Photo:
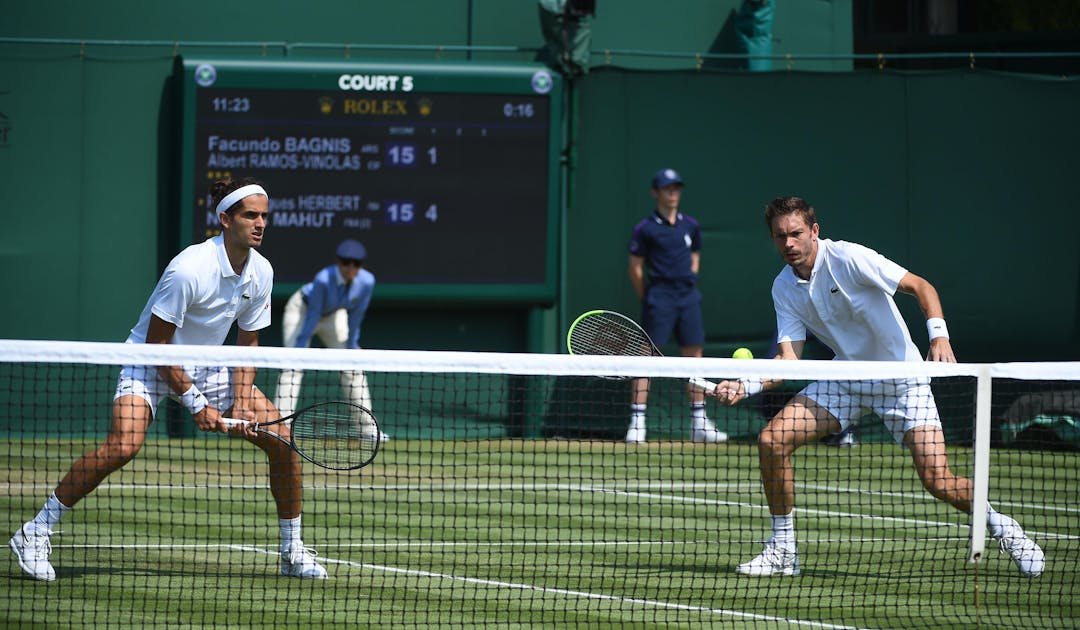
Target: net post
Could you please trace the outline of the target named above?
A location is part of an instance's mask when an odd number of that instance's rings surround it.
[[[981,364],[977,371],[976,407],[974,425],[974,459],[973,492],[971,504],[970,550],[969,562],[977,564],[982,560],[985,549],[986,518],[988,499],[988,488],[990,449],[991,399],[992,388],[991,365]]]

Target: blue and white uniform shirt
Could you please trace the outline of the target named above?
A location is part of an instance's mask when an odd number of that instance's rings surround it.
[[[349,332],[345,348],[358,349],[362,321],[371,301],[375,282],[374,274],[365,269],[360,269],[356,279],[347,286],[336,264],[321,269],[312,280],[300,289],[307,307],[306,316],[297,338],[295,347],[308,347],[320,320],[340,309],[347,310]]]

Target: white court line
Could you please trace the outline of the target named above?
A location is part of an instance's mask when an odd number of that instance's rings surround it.
[[[807,484],[799,484],[797,488],[843,493],[870,494],[893,497],[938,501],[927,492],[920,492],[915,493],[874,490],[868,491],[864,489],[825,485]],[[1026,508],[1080,514],[1080,508],[1073,508],[1013,502],[1009,501],[1000,501],[994,500],[992,504],[1001,506]]]
[[[516,547],[520,548],[587,547],[591,548],[614,547],[665,547],[703,545],[714,546],[718,544],[735,545],[747,542],[743,540],[728,540],[711,539],[705,540],[670,541],[638,540],[608,541],[408,541],[396,542],[392,541],[355,543],[320,543],[314,546],[324,549],[411,549],[488,548]],[[117,549],[150,550],[193,549],[202,550],[231,549],[237,546],[233,543],[141,543],[109,544],[57,543],[52,546],[57,549]],[[903,542],[893,538],[861,537],[840,539],[826,538],[800,538],[800,542],[816,544],[847,543],[890,543]],[[954,542],[965,539],[961,537],[934,537],[911,539],[910,543],[937,542]]]
[[[544,491],[549,490],[607,494],[691,504],[743,508],[761,511],[768,509],[765,505],[677,495],[627,490],[603,486],[558,483],[462,484],[453,483],[449,484],[408,484],[384,486],[374,485],[306,486],[304,490],[465,491],[487,490],[502,491]],[[805,508],[796,507],[796,513],[819,516],[864,519],[908,525],[955,528],[967,528],[968,524],[961,522],[948,522],[901,517],[880,516],[834,510]],[[164,485],[146,484],[114,485],[106,484],[99,487],[96,491],[154,490],[269,489],[267,484],[182,485]],[[923,494],[863,490],[841,487],[815,485],[803,486],[812,489],[884,496],[907,496],[923,498]],[[736,488],[760,488],[758,484],[704,484],[694,483],[682,488],[674,484],[661,486],[670,489],[706,489],[719,487]],[[1080,535],[1076,535],[1027,530],[1029,534],[1041,537],[1071,540],[1080,539]],[[1024,504],[1026,508],[1052,509],[1053,506]],[[5,484],[9,487],[28,488],[20,484]],[[627,488],[650,484],[624,484]],[[29,484],[33,488],[50,486],[36,486]]]
[[[475,585],[534,592],[576,598],[607,601],[656,608],[697,612],[749,620],[781,622],[799,626],[844,630],[861,630],[855,626],[848,626],[750,613],[740,611],[699,606],[597,593],[511,582],[453,575],[434,572],[343,560],[319,556],[320,560],[327,563],[411,576],[456,581]],[[276,556],[280,552],[256,547],[232,545],[233,549]]]

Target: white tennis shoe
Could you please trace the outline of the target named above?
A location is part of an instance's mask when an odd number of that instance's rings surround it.
[[[628,429],[625,438],[625,442],[629,444],[638,444],[646,442],[646,429],[643,427],[632,427]]]
[[[317,554],[313,549],[306,548],[302,544],[281,552],[281,560],[280,564],[282,575],[289,577],[295,577],[309,579],[327,579],[328,575],[324,567],[317,562],[315,558]]]
[[[728,434],[716,428],[715,424],[706,417],[701,426],[693,427],[691,433],[691,441],[697,443],[719,443],[726,442],[729,438]]]
[[[9,541],[9,546],[15,555],[19,565],[23,571],[35,579],[45,581],[54,581],[56,577],[54,569],[48,559],[51,553],[50,533],[40,534],[33,531],[29,532],[24,524]]]
[[[770,540],[766,544],[765,548],[759,555],[749,562],[739,565],[735,569],[735,573],[751,576],[771,576],[775,575],[798,576],[800,572],[797,551],[788,549]]]
[[[1018,527],[1010,527],[998,540],[1001,552],[1010,555],[1018,569],[1025,577],[1034,578],[1041,575],[1045,567],[1045,558],[1043,550]]]

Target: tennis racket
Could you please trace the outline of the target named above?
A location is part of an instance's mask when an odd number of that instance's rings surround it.
[[[567,350],[573,355],[642,356],[664,356],[646,332],[633,320],[617,312],[605,310],[592,310],[582,314],[571,324],[567,336]],[[691,378],[687,381],[695,387],[711,392],[717,384],[702,378]]]
[[[333,470],[355,470],[363,467],[373,461],[378,452],[380,444],[380,430],[377,420],[371,411],[358,405],[341,401],[333,401],[314,404],[288,416],[270,422],[254,424],[254,431],[272,436],[291,447],[303,458],[316,465]],[[284,437],[263,427],[284,423],[290,426],[289,436]],[[247,424],[245,420],[229,418],[221,419],[229,427]]]

